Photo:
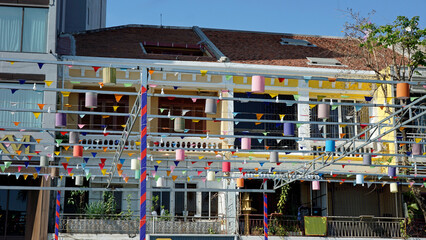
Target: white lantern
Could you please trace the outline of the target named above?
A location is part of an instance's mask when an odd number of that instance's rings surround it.
[[[215,172],[213,171],[208,171],[207,174],[207,181],[215,181]]]
[[[393,193],[397,193],[398,192],[398,188],[397,183],[390,183],[390,192]]]
[[[161,187],[159,188],[164,187],[164,181],[163,177],[159,177],[156,182],[156,187]]]
[[[136,170],[140,169],[139,160],[137,159],[131,159],[131,170]]]
[[[364,184],[364,176],[361,174],[357,174],[356,177],[356,184]]]
[[[83,176],[76,176],[75,181],[75,185],[78,186],[82,186],[83,184]]]

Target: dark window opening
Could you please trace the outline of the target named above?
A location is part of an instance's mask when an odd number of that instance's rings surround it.
[[[124,94],[121,99],[118,103],[113,96],[109,95],[102,94],[98,94],[98,107],[93,109],[87,108],[85,106],[85,95],[80,93],[79,98],[79,111],[104,112],[129,113],[129,96],[125,95]],[[98,130],[102,130],[106,127],[108,132],[110,130],[121,131],[124,129],[122,125],[125,125],[127,121],[127,116],[100,115],[86,115],[82,118],[78,118],[79,124],[84,124],[89,129]],[[114,112],[114,106],[118,106],[118,108]]]
[[[168,43],[152,42],[148,42],[144,41],[146,42],[141,43],[145,52],[149,54],[156,54],[175,55],[198,56],[207,56],[207,52],[203,45],[197,44],[190,44]]]
[[[205,100],[198,99],[195,103],[189,98],[175,98],[171,99],[163,97],[159,99],[159,115],[168,115],[169,111],[171,116],[182,116],[182,111],[189,110],[184,116],[187,117],[206,117],[204,112],[205,104]],[[188,133],[204,133],[206,129],[206,121],[201,120],[199,121],[194,121],[191,119],[185,119],[185,129],[188,129]],[[158,132],[174,132],[174,121],[169,118],[158,118]],[[164,109],[162,113],[160,109]]]
[[[234,135],[242,137],[245,135],[252,135],[259,136],[259,138],[252,138],[251,143],[252,149],[264,149],[267,145],[271,150],[276,149],[286,150],[284,149],[295,150],[297,145],[294,140],[284,140],[278,141],[275,139],[263,139],[264,133],[266,132],[268,136],[283,137],[283,123],[261,123],[256,125],[254,122],[237,122],[234,122]],[[297,110],[296,103],[289,107],[285,103],[255,102],[249,102],[243,103],[237,100],[234,104],[234,112],[236,115],[233,119],[257,119],[256,114],[263,114],[260,120],[280,120],[280,114],[285,114],[284,121],[292,121],[297,119]],[[252,94],[249,98],[264,99],[273,99],[267,94]],[[294,100],[294,96],[284,95],[278,95],[279,100]],[[235,98],[247,98],[247,93],[235,93]],[[241,146],[241,142],[238,137],[235,142],[235,144],[239,149]],[[297,136],[297,129],[295,126],[295,136]]]
[[[168,191],[164,191],[162,192],[153,192],[152,205],[153,208],[157,215],[162,215],[162,211],[164,211],[164,215],[165,214],[170,212],[170,192]]]

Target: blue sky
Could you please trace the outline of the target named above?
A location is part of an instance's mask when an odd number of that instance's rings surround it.
[[[162,14],[162,24],[166,26],[192,26],[196,25],[201,27],[272,32],[336,36],[343,36],[342,32],[344,23],[350,20],[344,12],[348,7],[365,15],[374,9],[376,13],[371,20],[378,24],[387,24],[395,20],[396,16],[401,15],[410,17],[419,15],[421,21],[420,26],[426,28],[426,0],[208,0],[107,0],[107,27],[128,24],[137,24],[160,25],[160,14]]]

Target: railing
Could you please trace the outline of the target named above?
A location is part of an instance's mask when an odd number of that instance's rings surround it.
[[[298,236],[302,235],[302,231],[300,230],[300,226],[299,221],[297,221],[295,216],[284,216],[272,214],[268,216],[268,223],[269,235],[282,236]],[[263,215],[259,215],[249,214],[251,215],[242,214],[239,220],[239,235],[264,235],[264,230]],[[247,223],[245,219],[247,215],[249,218]]]
[[[350,154],[349,153],[348,157],[356,157],[357,154],[368,153],[372,153],[372,149],[374,149],[372,146],[372,144],[368,144],[367,146],[363,147],[356,152],[358,153]],[[313,144],[312,145],[312,149],[318,151],[325,151],[325,144],[324,142],[320,143],[321,142],[317,142]],[[339,152],[343,152],[345,151],[345,148],[342,147],[338,148],[337,146],[344,142],[337,141],[336,144],[336,151]],[[346,150],[351,151],[353,151],[357,146],[361,144],[362,143],[354,143],[356,144],[348,148],[346,148]],[[314,153],[314,155],[321,155],[318,153]]]
[[[346,237],[350,238],[361,237],[381,238],[385,237],[390,238],[398,238],[403,237],[401,224],[402,218],[387,218],[365,217],[339,217],[334,216],[330,217],[327,217],[327,237]],[[299,221],[297,221],[295,216],[278,216],[270,215],[268,218],[269,235],[282,236],[295,236],[302,235],[302,232]],[[243,214],[239,220],[239,231],[240,235],[263,235],[263,215],[249,215],[248,226]],[[418,237],[420,230],[413,228],[412,234]],[[407,228],[407,234],[409,234],[408,227]],[[247,227],[249,228],[247,232]]]
[[[151,137],[149,140],[149,146],[156,147],[169,147],[186,148],[205,149],[209,149],[203,151],[212,152],[218,149],[222,149],[222,140],[218,138],[206,138],[202,139],[198,137],[186,137],[183,139],[179,137],[175,138],[171,137],[164,138],[158,137]]]
[[[404,218],[394,218],[386,217],[388,218],[365,217],[327,217],[328,236],[333,237],[357,237],[396,238],[402,237],[401,228],[401,222]]]
[[[115,150],[117,147],[118,142],[120,139],[121,135],[106,135],[108,136],[100,135],[89,135],[89,134],[85,136],[80,136],[81,144],[88,146],[90,150],[103,150],[105,146],[106,147],[110,150]],[[138,136],[129,136],[128,142],[125,144],[126,148],[126,150],[138,150],[139,148],[136,142],[140,141],[140,137]]]
[[[406,225],[406,235],[410,237],[426,237],[426,224],[422,221],[412,221],[411,223]]]
[[[89,215],[64,215],[60,221],[60,232],[64,233],[103,234],[139,234],[139,221],[137,216],[130,217],[120,216],[103,216],[103,218],[89,218]],[[225,228],[222,225],[224,219],[218,218],[194,218],[160,217],[162,216],[154,217],[150,216],[147,219],[146,228],[147,234],[226,234]]]

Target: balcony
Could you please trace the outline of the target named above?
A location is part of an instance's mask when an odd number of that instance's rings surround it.
[[[106,135],[108,136],[101,135],[89,135],[89,134],[85,136],[80,136],[81,144],[85,146],[88,146],[90,150],[104,150],[104,147],[107,147],[109,151],[110,150],[114,150],[117,148],[116,146],[118,142],[121,138],[121,135]],[[139,147],[136,143],[140,141],[140,136],[134,135],[133,136],[129,136],[129,138],[126,144],[126,150],[133,151],[135,151],[139,149]]]
[[[60,223],[60,232],[70,234],[139,234],[139,223],[138,216],[125,217],[120,215],[115,216],[102,216],[102,218],[93,218],[93,216],[75,215],[70,214],[62,216]],[[222,218],[192,218],[162,217],[156,217],[148,216],[146,226],[147,234],[226,234],[225,228],[221,224],[225,222]]]
[[[192,148],[195,150],[188,150],[188,152],[213,152],[217,150],[222,148],[222,140],[218,138],[204,138],[202,139],[198,137],[187,137],[183,138],[177,137],[169,137],[165,138],[157,137],[151,137],[149,140],[149,146],[153,147],[157,147],[161,148],[162,147],[169,148],[167,147],[180,148]],[[157,149],[153,151],[162,151],[161,149]],[[166,148],[165,151],[169,151]],[[197,150],[202,149],[204,150]]]

